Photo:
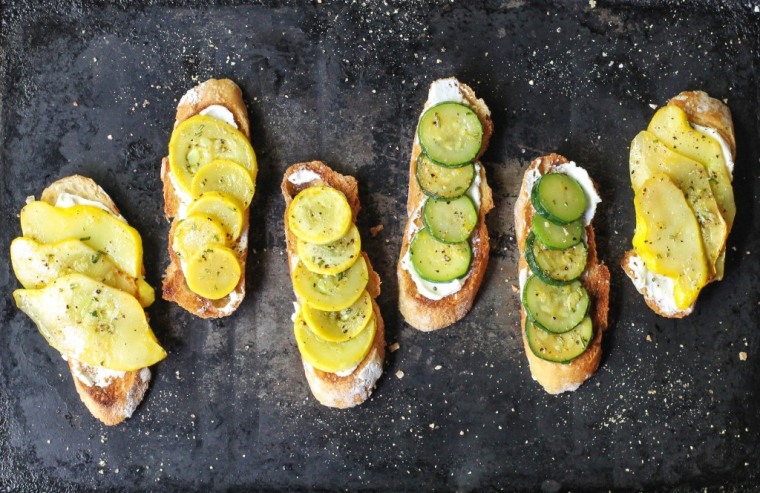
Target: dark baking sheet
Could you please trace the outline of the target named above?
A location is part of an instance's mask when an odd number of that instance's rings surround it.
[[[760,482],[758,403],[760,388],[758,174],[758,81],[760,8],[756,2],[528,2],[524,1],[335,3],[326,1],[251,6],[153,2],[119,3],[3,2],[0,42],[0,167],[3,189],[0,240],[0,491],[377,490],[696,490],[705,487],[756,491]],[[166,150],[177,100],[191,85],[212,76],[233,78],[242,87],[249,109],[261,169],[254,203],[246,301],[231,318],[204,322],[159,299],[149,310],[155,332],[170,354],[155,370],[152,388],[132,419],[112,429],[94,420],[79,401],[63,361],[12,303],[11,292],[18,286],[8,263],[8,243],[20,233],[16,214],[26,199],[59,177],[80,172],[102,184],[143,237],[149,281],[158,287],[167,259],[159,165]],[[633,234],[632,194],[627,177],[628,144],[658,106],[680,91],[696,87],[727,101],[733,113],[739,149],[734,184],[739,211],[729,245],[726,281],[705,288],[695,313],[681,322],[659,318],[650,312],[617,265]],[[338,411],[319,406],[307,390],[289,320],[293,298],[285,260],[279,180],[288,164],[317,158],[359,179],[363,208],[359,220],[366,247],[384,282],[380,300],[389,343],[399,343],[371,400],[354,410]],[[465,320],[444,331],[424,335],[405,326],[397,311],[395,267],[405,212],[408,157],[416,119],[432,79],[453,74],[472,85],[493,111],[496,130],[484,161],[497,206],[487,219],[492,237],[491,263],[474,309]],[[530,378],[520,338],[512,208],[524,167],[533,157],[557,150],[586,167],[600,184],[603,200],[596,222],[600,252],[612,271],[611,325],[604,342],[605,355],[599,372],[575,393],[549,397]],[[379,223],[386,228],[374,239],[367,229]]]

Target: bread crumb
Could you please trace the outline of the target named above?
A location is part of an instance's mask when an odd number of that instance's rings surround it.
[[[511,288],[513,292],[513,293],[517,293],[519,290],[518,286],[517,286],[513,284],[512,283]]]
[[[377,236],[384,228],[383,224],[378,224],[378,225],[371,227],[370,228],[370,234],[373,238]]]
[[[395,374],[398,379],[402,379],[404,376],[405,375],[403,371],[402,370],[398,370]]]
[[[398,350],[400,348],[400,344],[397,342],[394,343],[388,347],[388,348],[390,352],[394,352]]]
[[[429,425],[430,429],[435,429],[436,427],[435,423],[430,423]]]
[[[433,368],[436,370],[438,370],[442,369],[442,365],[437,365]]]
[[[652,342],[653,339],[652,338],[651,334],[648,334],[646,335],[646,339],[648,342]]]
[[[78,103],[77,101],[73,101],[72,104],[74,107],[78,107]]]
[[[746,361],[748,357],[748,356],[747,352],[741,351],[739,354],[739,359],[742,361]]]

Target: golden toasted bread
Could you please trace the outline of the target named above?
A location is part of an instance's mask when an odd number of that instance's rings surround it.
[[[553,394],[575,390],[597,370],[602,356],[601,344],[603,331],[607,328],[607,318],[609,307],[610,275],[608,269],[597,257],[594,228],[589,224],[585,229],[587,237],[588,255],[586,270],[580,279],[592,300],[589,311],[594,327],[594,338],[585,352],[569,363],[554,363],[537,357],[529,347],[525,332],[526,314],[524,307],[521,307],[521,329],[524,345],[532,376],[548,393]],[[531,203],[530,194],[536,174],[543,175],[550,172],[554,166],[569,162],[566,158],[555,153],[535,159],[527,168],[515,206],[515,225],[516,237],[520,253],[519,270],[521,277],[521,290],[529,268],[524,256],[526,241],[530,231],[535,211]]]
[[[736,147],[735,134],[731,114],[727,105],[720,101],[711,97],[705,91],[685,91],[672,98],[667,104],[680,107],[685,113],[690,123],[715,129],[725,142],[733,160],[736,156]],[[697,301],[683,309],[678,308],[672,299],[657,292],[652,292],[648,286],[661,285],[671,282],[663,276],[659,276],[647,269],[643,261],[633,249],[625,252],[621,262],[621,267],[633,282],[638,292],[642,294],[647,305],[658,315],[669,318],[682,318],[692,313]],[[720,260],[721,264],[725,258],[725,244]],[[710,281],[718,281],[721,277],[713,277]],[[730,230],[731,224],[727,224]]]
[[[362,252],[369,272],[369,280],[366,288],[371,297],[376,325],[376,331],[372,345],[367,355],[351,373],[343,376],[318,370],[302,358],[306,377],[312,392],[319,402],[329,407],[346,408],[361,404],[371,395],[377,381],[381,375],[385,352],[384,322],[375,299],[380,293],[380,278],[371,265],[366,253]],[[358,190],[358,184],[355,178],[337,173],[323,163],[318,161],[293,164],[285,172],[281,186],[282,193],[286,203],[286,210],[295,196],[301,191],[312,186],[325,185],[337,189],[345,195],[351,208],[354,222],[360,209]],[[292,274],[297,262],[296,237],[288,227],[287,214],[284,220],[289,268]],[[308,179],[290,180],[295,173],[299,173]]]
[[[168,156],[162,159],[161,175],[164,191],[165,216],[169,220],[173,219],[169,234],[168,249],[170,260],[163,279],[163,299],[175,302],[190,312],[202,318],[218,318],[227,316],[234,312],[243,300],[245,293],[245,268],[248,248],[249,216],[248,208],[243,212],[244,218],[242,234],[232,247],[240,263],[242,274],[236,287],[230,294],[218,300],[210,300],[195,293],[189,289],[181,266],[181,262],[173,247],[174,229],[182,218],[183,210],[188,206],[192,199],[174,186]],[[210,79],[189,90],[181,99],[178,105],[174,126],[195,115],[212,105],[222,105],[231,112],[240,131],[250,140],[250,128],[246,109],[240,88],[230,80]]]
[[[130,417],[143,398],[152,376],[148,368],[125,372],[115,372],[99,367],[86,364],[69,357],[68,363],[79,396],[91,413],[105,424],[110,426],[118,424]],[[66,193],[102,204],[113,214],[120,217],[119,210],[105,191],[92,180],[78,175],[74,175],[56,181],[42,192],[41,200],[55,206],[60,194]]]
[[[487,182],[484,167],[479,162],[480,192],[480,205],[478,213],[478,222],[469,240],[472,247],[472,261],[469,274],[459,291],[437,300],[431,299],[420,293],[410,272],[403,267],[402,262],[408,251],[415,232],[423,226],[420,210],[427,197],[422,191],[416,178],[417,162],[422,150],[415,133],[410,163],[409,184],[407,207],[408,220],[405,229],[397,269],[399,288],[399,309],[408,324],[421,331],[431,331],[447,327],[461,319],[470,311],[484,276],[489,258],[489,236],[485,221],[486,214],[494,207],[492,192]],[[476,158],[476,162],[485,151],[493,131],[493,125],[488,107],[482,99],[478,99],[472,89],[454,78],[435,80],[434,84],[448,84],[459,92],[464,103],[476,113],[483,127],[483,138],[481,148]],[[429,96],[422,111],[435,104]]]

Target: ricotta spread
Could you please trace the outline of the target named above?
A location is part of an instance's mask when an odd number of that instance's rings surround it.
[[[103,388],[108,387],[114,379],[124,377],[127,372],[108,369],[104,367],[85,364],[77,360],[72,360],[72,373],[80,382],[89,387],[95,386]],[[144,370],[149,372],[146,367]]]
[[[716,140],[720,144],[724,158],[724,161],[730,178],[733,179],[734,162],[728,143],[716,129],[709,127],[692,124],[690,125],[699,132]]]
[[[431,106],[445,102],[450,102],[465,103],[465,99],[460,87],[460,83],[454,78],[449,78],[445,79],[440,79],[433,82],[430,87],[428,95],[427,106]]]
[[[317,173],[311,170],[307,169],[301,169],[289,175],[288,180],[292,185],[302,185],[316,180],[320,180],[321,176]]]
[[[656,303],[660,308],[662,312],[668,315],[673,315],[682,311],[677,307],[674,296],[674,280],[669,277],[655,273],[648,269],[642,259],[634,253],[629,256],[628,265],[632,273],[632,280],[637,290],[642,293],[645,288],[647,292],[646,296]]]
[[[220,105],[210,105],[204,109],[199,113],[202,115],[209,116],[218,120],[223,121],[236,128],[239,128],[236,122],[233,114],[227,107]]]
[[[87,199],[77,195],[66,192],[62,192],[57,198],[55,205],[55,207],[63,208],[67,208],[79,205],[86,205],[93,206],[105,211],[121,220],[121,221],[126,222],[123,216],[114,214],[110,209],[100,202]]]

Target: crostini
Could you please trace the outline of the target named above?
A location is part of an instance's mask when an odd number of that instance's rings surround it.
[[[357,181],[352,177],[341,175],[321,162],[314,161],[291,165],[285,172],[281,186],[286,205],[284,221],[289,268],[296,298],[296,312],[293,317],[295,337],[301,356],[307,380],[313,394],[320,403],[328,407],[348,408],[362,403],[369,397],[382,373],[385,350],[384,323],[375,299],[380,293],[380,279],[361,247],[361,238],[355,224],[360,207]]]
[[[522,337],[532,376],[550,394],[574,391],[598,369],[602,353],[601,343],[603,331],[607,328],[610,282],[609,270],[597,257],[595,235],[591,222],[600,199],[596,187],[585,169],[557,154],[551,154],[534,160],[526,170],[514,211],[516,236],[520,253],[519,268]]]
[[[249,120],[239,87],[233,81],[210,79],[189,90],[179,102],[173,131],[169,145],[169,155],[162,160],[161,174],[164,190],[164,205],[166,218],[171,221],[168,245],[170,261],[163,278],[163,299],[174,302],[201,318],[218,318],[230,315],[241,303],[245,294],[245,268],[248,246],[249,222],[249,207],[254,197],[257,162],[250,140]]]
[[[452,77],[435,81],[431,84],[427,100],[419,120],[412,149],[407,207],[407,217],[397,269],[399,288],[399,309],[408,324],[421,331],[430,331],[447,327],[461,319],[470,311],[486,270],[489,257],[489,236],[485,221],[486,215],[494,206],[484,167],[478,160],[486,150],[493,128],[490,111],[482,99],[478,99],[471,88]]]
[[[137,231],[128,225],[108,195],[91,179],[75,175],[57,181],[44,190],[38,202],[31,196],[19,214],[23,236],[12,241],[10,253],[14,273],[24,288],[13,292],[16,305],[33,320],[44,337],[67,361],[79,396],[93,415],[107,425],[116,425],[131,416],[143,398],[151,378],[150,366],[165,358],[166,353],[159,344],[149,325],[143,308],[154,303],[154,291],[144,280],[143,254],[141,238]]]
[[[636,219],[633,248],[624,255],[621,265],[650,308],[663,317],[681,318],[692,313],[701,289],[710,282],[723,279],[727,237],[732,227],[736,211],[732,183],[736,144],[730,111],[725,104],[701,91],[680,93],[654,114],[647,129],[639,133],[631,143],[629,164]]]

